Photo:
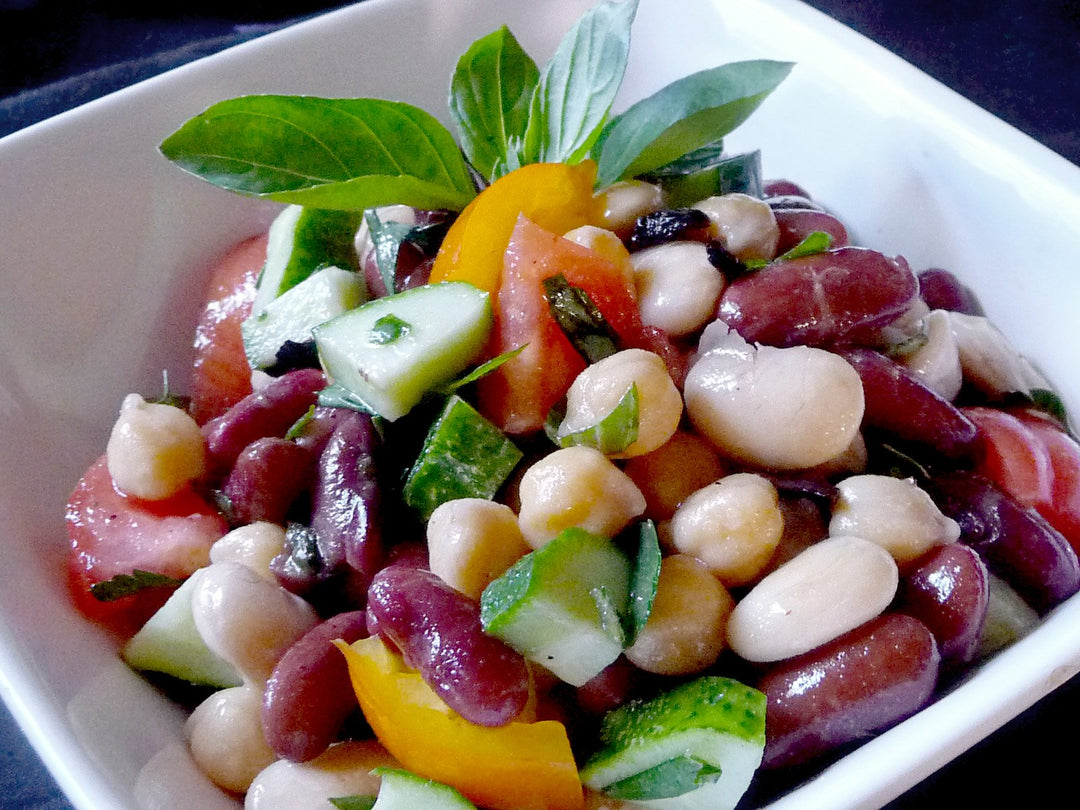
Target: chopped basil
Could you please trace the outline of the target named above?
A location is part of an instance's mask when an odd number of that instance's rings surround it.
[[[617,336],[586,291],[570,284],[561,273],[543,280],[543,285],[551,314],[577,350],[589,363],[594,363],[617,352]]]
[[[511,350],[502,353],[479,365],[467,374],[441,388],[440,393],[451,394],[463,387],[476,381],[490,373],[506,362],[520,354],[528,344],[524,344]]]
[[[718,780],[721,774],[721,769],[693,756],[679,756],[604,787],[603,791],[606,796],[622,800],[637,801],[664,799],[680,796]]]
[[[183,580],[162,574],[135,568],[131,574],[117,574],[110,579],[95,583],[90,586],[90,591],[94,598],[102,602],[111,602],[132,595],[149,588],[176,587],[180,585]]]
[[[557,443],[562,447],[581,445],[591,446],[606,454],[619,453],[637,440],[639,427],[639,396],[636,384],[632,383],[611,412],[603,416],[597,423],[565,435],[559,435]]]
[[[369,342],[375,345],[386,345],[395,342],[405,336],[411,329],[410,324],[392,313],[377,318],[369,333]]]
[[[1049,389],[1033,388],[1029,395],[1033,406],[1046,413],[1057,421],[1067,430],[1069,429],[1069,422],[1067,410],[1063,400],[1056,392]]]
[[[813,231],[805,237],[797,244],[781,255],[776,257],[772,261],[790,260],[818,254],[829,250],[832,244],[832,236],[825,231]],[[767,259],[748,260],[745,265],[752,270],[759,269],[769,263]]]
[[[656,595],[662,556],[655,524],[650,520],[645,520],[638,523],[637,538],[637,550],[634,556],[634,568],[632,574],[627,626],[627,646],[631,645],[648,621]]]

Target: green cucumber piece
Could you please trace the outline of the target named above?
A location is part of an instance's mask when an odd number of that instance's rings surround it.
[[[575,430],[565,432],[561,425],[556,435],[558,443],[563,448],[578,445],[592,446],[604,454],[620,453],[637,440],[639,431],[639,396],[636,384],[632,383],[611,412],[598,419],[597,423]]]
[[[354,240],[362,220],[362,212],[310,208],[292,204],[281,211],[270,226],[268,237],[267,258],[258,281],[252,312],[258,313],[277,297],[298,284],[322,267],[335,266],[358,272],[359,266]]]
[[[627,612],[630,589],[630,561],[612,541],[579,528],[568,528],[539,549],[523,557],[504,574],[486,587],[481,597],[481,622],[485,631],[501,639],[533,661],[545,667],[562,680],[575,686],[581,686],[616,660],[623,650],[626,639],[622,624]]]
[[[606,714],[600,730],[602,746],[580,770],[583,783],[595,790],[659,810],[732,810],[746,791],[764,753],[766,699],[764,693],[724,676],[703,676],[646,701],[634,701]]]
[[[443,282],[418,287],[370,301],[315,328],[313,332],[322,365],[332,380],[368,406],[372,412],[392,421],[406,414],[429,392],[450,381],[468,367],[484,347],[494,321],[488,293],[464,282]]]
[[[402,492],[406,503],[419,511],[425,522],[440,503],[459,498],[493,498],[523,456],[522,451],[493,424],[457,395],[452,395],[430,429],[417,459],[408,473]]]
[[[223,688],[240,685],[241,680],[234,668],[227,662],[209,649],[199,634],[192,613],[192,595],[205,569],[198,569],[171,594],[169,598],[126,643],[121,652],[122,658],[134,669],[163,673],[194,684]]]
[[[331,266],[320,269],[270,302],[242,322],[241,329],[245,352],[252,369],[267,369],[277,363],[277,352],[286,341],[302,343],[312,340],[312,330],[317,326],[345,312],[355,308],[367,300],[367,287],[358,272]]]
[[[989,597],[986,616],[982,627],[973,660],[980,660],[1016,642],[1029,633],[1038,622],[1038,615],[1019,595],[1014,589],[999,577],[991,573],[988,576]]]
[[[375,769],[372,773],[380,777],[381,781],[377,799],[371,810],[463,810],[476,810],[476,806],[453,787],[421,777],[401,769],[384,767]]]

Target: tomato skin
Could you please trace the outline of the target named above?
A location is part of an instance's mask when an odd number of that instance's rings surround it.
[[[982,445],[976,471],[988,477],[1024,504],[1035,509],[1080,553],[1080,445],[1056,422],[1042,413],[1028,409],[1001,410],[987,407],[969,407],[962,410],[980,426]]]
[[[70,545],[68,560],[68,582],[76,605],[83,614],[123,637],[132,635],[168,597],[172,588],[150,588],[111,602],[100,602],[90,592],[90,585],[139,569],[181,579],[209,563],[209,547],[228,530],[227,522],[208,501],[191,488],[161,501],[149,501],[128,497],[115,488],[103,455],[91,464],[74,488],[67,505],[66,522]]]
[[[585,368],[585,361],[551,315],[542,280],[560,274],[587,293],[625,346],[638,345],[644,337],[628,260],[624,265],[543,229],[523,215],[519,217],[505,254],[489,353],[493,356],[524,346],[524,350],[478,382],[478,397],[481,412],[507,433],[524,434],[541,430],[549,411],[566,392],[575,377]]]
[[[195,354],[192,367],[191,398],[192,415],[200,425],[220,414],[251,392],[251,369],[246,358],[240,326],[251,310],[258,276],[265,261],[268,236],[264,233],[239,243],[226,254],[212,272],[205,299],[196,328],[194,343]]]

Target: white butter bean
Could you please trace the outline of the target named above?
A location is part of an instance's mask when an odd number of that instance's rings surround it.
[[[928,494],[917,486],[913,480],[869,474],[848,477],[837,484],[838,495],[829,524],[829,535],[852,535],[875,542],[889,552],[900,565],[910,562],[934,546],[954,542],[959,538],[960,529],[956,521],[942,514]]]
[[[260,575],[277,583],[276,577],[270,568],[271,561],[277,556],[285,551],[286,538],[285,529],[278,524],[265,521],[258,521],[232,530],[214,543],[210,550],[210,563],[233,562],[244,564]]]
[[[558,436],[563,437],[596,424],[613,411],[632,385],[636,386],[638,401],[638,437],[625,450],[609,454],[614,458],[627,458],[644,454],[656,449],[669,440],[679,425],[683,410],[682,398],[663,360],[655,353],[640,349],[626,349],[587,366],[575,379],[567,392],[565,416],[558,429]]]
[[[199,634],[210,649],[233,666],[245,680],[260,684],[268,678],[281,655],[299,638],[319,620],[315,610],[304,600],[258,574],[246,565],[236,562],[220,562],[208,566],[192,596],[193,617]]]
[[[637,251],[630,258],[634,271],[634,278],[642,320],[646,325],[655,326],[674,336],[686,335],[701,328],[715,315],[717,303],[725,285],[725,277],[709,260],[707,247],[704,243],[688,241],[667,243]]]
[[[989,395],[996,396],[1017,392],[1029,394],[1033,387],[1047,387],[1044,380],[993,323],[985,317],[950,311],[948,315],[950,325],[956,340],[964,378]]]
[[[188,719],[185,727],[192,758],[214,783],[225,789],[239,793],[246,791],[257,774],[277,759],[264,737],[261,721],[262,689],[253,683],[216,691],[198,705]]]
[[[174,406],[147,402],[137,394],[129,394],[123,401],[118,418],[112,429],[106,448],[107,466],[116,486],[128,495],[153,500],[160,500],[176,494],[202,475],[206,464],[205,441],[196,422],[188,413]]]
[[[894,598],[899,580],[897,565],[890,554],[873,542],[853,537],[830,537],[809,548],[762,579],[736,606],[728,620],[727,641],[734,652],[751,662],[773,662],[799,655],[832,640],[879,615]]]
[[[711,197],[694,204],[694,208],[703,211],[709,218],[717,237],[732,254],[741,261],[754,260],[770,260],[775,257],[779,238],[779,228],[771,206],[762,200],[740,192]]]
[[[531,548],[540,548],[566,527],[580,527],[602,536],[613,537],[646,509],[644,498],[631,479],[609,459],[596,449],[584,446],[575,446],[557,450],[539,460],[523,473],[519,486],[520,509],[518,519],[523,536]]]
[[[445,502],[434,510],[428,522],[426,531],[430,570],[452,587],[477,600],[486,586],[531,550],[522,535],[514,512],[507,505],[479,498],[463,498]]]
[[[727,455],[751,465],[777,469],[804,469],[824,463],[848,451],[858,434],[865,405],[861,380],[850,364],[836,353],[805,346],[782,348],[751,345],[719,321],[707,327],[701,341],[703,353],[697,357],[687,376],[684,391],[686,410],[695,427]]]
[[[926,343],[904,358],[903,364],[930,388],[947,400],[952,401],[959,393],[963,380],[959,351],[948,313],[943,310],[934,310],[927,314],[924,320]]]
[[[330,799],[352,796],[377,796],[381,780],[370,772],[379,767],[400,767],[399,763],[377,742],[373,741],[351,741],[335,744],[315,759],[301,763],[282,759],[272,763],[256,776],[245,795],[244,810],[327,810],[330,806]]]
[[[655,598],[649,620],[624,655],[641,670],[662,675],[686,675],[700,672],[715,662],[724,648],[726,623],[735,603],[724,587],[698,559],[684,554],[666,556],[662,561]]]
[[[751,473],[736,473],[722,478],[690,495],[675,512],[670,523],[671,541],[677,550],[701,560],[712,574],[728,587],[743,585],[753,580],[769,562],[782,536],[783,522],[777,490],[767,478]]]

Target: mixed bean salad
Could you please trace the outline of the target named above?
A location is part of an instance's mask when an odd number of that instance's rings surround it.
[[[479,40],[461,57],[451,81],[450,110],[457,137],[422,110],[382,100],[253,95],[212,106],[162,142],[162,153],[185,170],[229,190],[283,203],[267,233],[238,243],[215,268],[197,326],[190,392],[126,395],[105,451],[75,486],[67,510],[70,588],[80,610],[115,633],[125,661],[193,707],[187,727],[191,756],[211,781],[255,810],[283,807],[716,808],[747,805],[924,707],[973,665],[1017,639],[1080,586],[1080,450],[1052,387],[985,316],[973,292],[944,268],[918,268],[861,244],[840,219],[793,181],[764,179],[760,154],[728,154],[722,142],[793,68],[765,60],[729,64],[682,79],[615,116],[610,109],[625,65],[636,0],[601,0],[572,28],[548,62],[538,67],[504,27]]]

